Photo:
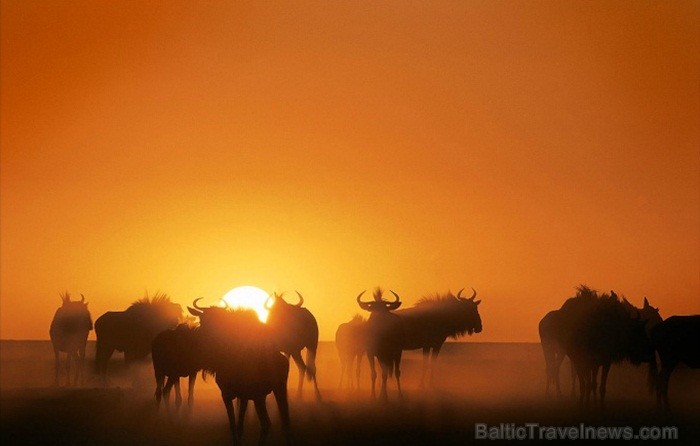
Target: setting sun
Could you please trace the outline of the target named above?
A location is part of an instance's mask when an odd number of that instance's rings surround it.
[[[269,296],[267,292],[254,286],[240,286],[228,291],[221,299],[232,308],[248,308],[256,311],[261,322],[266,322],[269,311],[265,308],[265,304]]]

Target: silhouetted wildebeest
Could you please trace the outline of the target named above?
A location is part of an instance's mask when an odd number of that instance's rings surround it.
[[[661,369],[655,383],[657,394],[657,403],[660,408],[670,409],[668,398],[668,389],[670,377],[674,369],[679,363],[683,363],[689,367],[695,369],[700,368],[700,315],[690,316],[671,316],[651,329],[652,343],[660,359]]]
[[[134,302],[124,311],[111,311],[104,314],[95,321],[95,328],[97,340],[95,361],[96,371],[106,385],[107,365],[114,351],[124,352],[125,363],[130,364],[136,361],[145,359],[151,352],[152,343],[157,334],[165,330],[174,328],[182,317],[182,311],[181,306],[172,302],[166,294],[157,294],[149,300],[148,296]]]
[[[201,307],[197,305],[199,298],[193,302],[193,307],[188,307],[189,313],[200,318],[200,326],[197,333],[205,372],[214,374],[226,409],[234,445],[240,443],[243,434],[244,418],[248,401],[253,400],[261,425],[260,443],[264,443],[270,428],[270,421],[265,402],[266,396],[272,392],[277,402],[285,438],[289,443],[290,439],[290,425],[287,392],[287,380],[289,368],[289,361],[277,348],[267,325],[260,322],[256,313],[251,310],[234,310],[218,307]],[[239,404],[239,415],[236,423],[233,402],[237,397]]]
[[[540,322],[538,328],[546,365],[546,393],[549,394],[550,384],[555,384],[557,395],[561,395],[559,372],[562,362],[567,355],[564,345],[565,340],[571,335],[574,326],[573,322],[583,317],[582,311],[586,312],[591,311],[598,297],[596,292],[585,286],[581,286],[576,297],[568,299],[562,307],[565,310],[554,310],[547,313]],[[645,323],[645,328],[648,334],[650,328],[661,321],[658,309],[651,306],[645,296],[643,308],[639,309],[630,303],[625,297],[622,301],[622,305],[630,317],[636,318],[639,316]],[[571,396],[575,395],[576,373],[572,363],[571,370]],[[617,294],[611,290],[610,297],[618,300]],[[652,367],[653,362],[649,362]]]
[[[566,356],[566,352],[562,344],[559,333],[564,328],[560,326],[561,319],[559,310],[554,310],[547,313],[541,320],[538,326],[538,330],[544,355],[546,368],[546,394],[549,394],[550,384],[555,384],[557,396],[561,395],[559,372],[562,362]],[[572,395],[574,394],[575,376],[575,372],[572,365],[571,369],[572,379]]]
[[[612,363],[627,360],[636,365],[641,363],[654,361],[653,349],[644,327],[646,323],[637,316],[632,318],[616,295],[603,294],[599,297],[595,290],[582,286],[573,300],[569,299],[561,309],[562,319],[570,328],[569,335],[565,337],[563,345],[575,368],[579,381],[580,393],[580,404],[588,404],[592,395],[595,402],[596,396],[598,370],[602,368],[600,387],[600,405],[603,405],[606,392],[607,376]]]
[[[156,384],[155,396],[158,408],[163,396],[167,408],[169,404],[169,395],[173,385],[175,388],[175,398],[176,410],[180,407],[182,399],[180,388],[180,377],[188,377],[188,408],[192,408],[194,397],[194,389],[197,373],[202,367],[202,360],[197,335],[198,328],[182,323],[174,329],[166,330],[156,336],[152,344],[152,358]]]
[[[395,297],[394,302],[389,302],[382,299],[383,291],[378,286],[373,293],[374,301],[363,302],[361,298],[365,291],[361,292],[356,299],[361,309],[371,312],[367,324],[367,356],[371,372],[371,386],[372,398],[376,397],[375,389],[376,373],[374,358],[378,358],[382,373],[382,384],[380,396],[382,400],[387,401],[387,378],[393,374],[396,379],[398,392],[401,397],[400,370],[404,332],[401,318],[391,311],[398,309],[401,304],[399,295],[390,290]]]
[[[356,384],[358,389],[360,385],[360,381],[361,361],[367,350],[367,325],[366,321],[360,314],[356,315],[348,322],[340,324],[335,335],[335,343],[341,364],[341,374],[339,387],[342,387],[344,377],[347,377],[348,388],[353,388],[352,368],[353,362],[357,361],[356,366]]]
[[[61,293],[62,305],[55,313],[51,323],[49,332],[55,356],[55,385],[59,385],[60,352],[66,352],[66,362],[67,386],[71,386],[70,366],[73,361],[75,368],[75,374],[74,385],[82,384],[84,380],[84,364],[86,344],[89,333],[93,328],[92,319],[83,294],[80,301],[71,301],[69,292]]]
[[[645,330],[649,336],[652,328],[662,322],[664,320],[660,315],[659,308],[651,306],[646,296],[644,300],[642,308],[637,307],[631,303],[624,297],[622,301],[623,305],[630,315],[636,317],[637,313],[641,319],[646,321],[645,326]]]
[[[302,394],[304,376],[313,382],[317,399],[321,398],[316,379],[316,372],[315,359],[317,350],[319,333],[317,321],[311,312],[307,309],[302,307],[304,300],[303,296],[298,291],[299,300],[298,304],[289,304],[282,298],[283,294],[275,294],[269,298],[265,305],[270,311],[266,322],[277,345],[279,350],[292,357],[297,365],[299,372],[299,377],[297,394],[300,398]],[[301,352],[306,347],[306,361],[302,360]]]
[[[430,383],[433,383],[433,370],[440,350],[448,337],[457,338],[466,334],[480,333],[482,329],[482,322],[477,308],[481,301],[475,301],[476,292],[473,288],[473,295],[469,298],[460,297],[463,289],[455,295],[448,293],[444,295],[437,294],[433,296],[423,298],[413,307],[396,311],[396,315],[400,316],[403,326],[402,350],[411,350],[421,348],[423,352],[423,365],[420,385],[424,385],[426,371],[430,368]]]

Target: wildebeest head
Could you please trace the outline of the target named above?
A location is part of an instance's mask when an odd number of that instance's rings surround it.
[[[645,362],[650,362],[655,360],[653,347],[646,330],[647,321],[641,318],[639,313],[637,313],[636,317],[628,319],[627,323],[628,337],[628,350],[627,352],[629,360],[636,365]]]
[[[622,304],[628,312],[631,317],[636,317],[637,313],[644,320],[646,321],[645,327],[648,333],[654,326],[663,321],[662,317],[660,315],[659,308],[656,308],[650,305],[648,299],[644,296],[644,304],[642,308],[638,308],[627,300],[626,298],[623,298]]]
[[[81,301],[71,301],[70,295],[67,291],[59,295],[62,301],[62,305],[57,311],[54,317],[56,323],[60,328],[62,334],[66,334],[84,330],[89,331],[93,329],[93,325],[87,302],[85,302],[85,297],[81,294]]]
[[[357,302],[361,309],[371,312],[384,311],[390,311],[398,309],[401,305],[400,298],[398,294],[391,290],[390,291],[395,297],[395,301],[387,301],[382,298],[383,292],[381,288],[377,287],[373,293],[374,301],[362,301],[361,298],[366,291],[361,292],[356,298]]]
[[[472,287],[473,295],[469,298],[461,297],[461,294],[464,289],[460,290],[455,297],[456,299],[464,309],[464,317],[466,318],[464,322],[464,327],[466,327],[466,332],[471,335],[473,333],[480,333],[482,330],[482,322],[478,310],[478,306],[481,302],[481,300],[475,300],[477,293]]]
[[[265,303],[265,308],[271,312],[271,313],[276,310],[279,311],[284,311],[290,308],[301,308],[304,302],[303,296],[297,291],[295,291],[299,298],[298,302],[295,304],[290,304],[283,298],[284,292],[280,293],[274,292],[273,295],[269,296]]]

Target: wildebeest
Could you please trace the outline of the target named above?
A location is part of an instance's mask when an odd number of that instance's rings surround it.
[[[297,291],[299,301],[295,304],[289,304],[283,298],[283,294],[275,294],[268,299],[266,306],[270,311],[266,322],[279,350],[293,358],[299,370],[299,377],[297,393],[300,398],[302,394],[304,376],[313,381],[316,397],[320,400],[321,396],[317,385],[315,359],[317,350],[319,333],[317,321],[311,312],[302,306],[304,301],[303,296]],[[301,351],[306,347],[306,361],[302,360]]]
[[[106,312],[95,321],[95,328],[97,340],[95,361],[96,371],[106,385],[107,364],[115,350],[123,352],[126,365],[146,358],[151,353],[152,343],[157,334],[165,330],[174,328],[182,317],[182,310],[179,304],[173,303],[167,295],[157,293],[153,298],[145,297],[132,303],[125,311],[114,311]]]
[[[583,313],[590,311],[597,300],[597,292],[585,286],[581,286],[578,290],[577,296],[566,301],[562,307],[564,311],[560,309],[548,312],[539,323],[538,328],[546,366],[546,393],[549,393],[550,383],[555,385],[557,395],[561,395],[559,376],[559,371],[562,363],[567,354],[563,343],[573,330],[573,321],[583,317]],[[622,306],[629,316],[634,318],[638,317],[645,322],[645,329],[648,335],[650,329],[662,320],[658,309],[651,306],[645,296],[642,309],[636,307],[623,297]],[[575,395],[576,372],[572,363],[571,368],[571,395]],[[617,301],[618,295],[612,290],[609,297]],[[653,360],[649,365],[653,367]]]
[[[371,373],[371,386],[372,398],[376,397],[375,389],[376,373],[374,358],[378,358],[382,373],[382,385],[380,395],[382,400],[387,401],[387,378],[393,374],[396,379],[398,392],[401,397],[400,370],[404,332],[401,318],[392,311],[399,308],[401,304],[399,295],[390,290],[395,297],[393,302],[382,300],[383,290],[377,286],[373,294],[374,300],[365,302],[361,300],[364,291],[357,296],[356,300],[361,309],[371,312],[367,324],[367,356]]]
[[[80,301],[71,301],[69,292],[61,293],[62,304],[55,313],[51,323],[49,332],[55,356],[55,385],[59,385],[60,352],[66,352],[66,363],[67,385],[71,386],[71,376],[70,372],[71,362],[74,362],[75,374],[74,385],[82,384],[84,379],[84,364],[86,344],[89,333],[93,328],[92,319],[83,294]]]
[[[420,386],[424,385],[427,370],[430,369],[430,383],[432,384],[435,363],[441,348],[448,337],[457,338],[466,334],[478,333],[482,332],[482,323],[477,309],[481,301],[475,299],[477,293],[473,288],[473,295],[469,298],[460,297],[463,289],[458,292],[456,296],[451,293],[426,297],[422,299],[413,307],[396,311],[396,315],[400,316],[403,326],[402,350],[409,350],[421,348],[423,353],[423,364]]]
[[[339,387],[342,387],[344,377],[347,377],[348,388],[353,388],[354,383],[352,375],[352,366],[356,360],[356,382],[357,388],[359,388],[362,357],[366,354],[367,347],[367,322],[361,315],[357,314],[348,322],[340,324],[335,335],[335,343],[338,353],[341,365],[341,374]]]
[[[163,397],[167,408],[169,403],[169,396],[171,389],[175,387],[175,398],[176,410],[180,407],[182,399],[180,388],[180,377],[188,377],[188,408],[192,408],[194,400],[194,389],[197,373],[202,367],[202,361],[197,334],[197,328],[182,322],[175,329],[165,330],[156,336],[152,344],[152,358],[156,384],[155,396],[158,408]]]
[[[559,310],[554,310],[547,313],[540,321],[538,325],[538,330],[544,355],[546,368],[546,394],[549,394],[550,384],[554,384],[558,396],[561,395],[559,372],[562,362],[566,356],[566,352],[560,338],[559,333],[564,328],[560,326],[561,319]],[[574,394],[575,376],[575,372],[572,365],[571,369],[572,379],[572,395]]]
[[[279,352],[271,336],[268,326],[262,323],[254,311],[245,309],[232,310],[219,307],[201,307],[197,305],[199,298],[193,302],[193,307],[188,307],[189,313],[200,318],[200,326],[197,335],[199,339],[204,370],[215,375],[215,380],[220,390],[227,413],[234,444],[239,444],[243,434],[244,418],[248,401],[253,400],[261,425],[260,444],[264,442],[269,432],[270,421],[265,402],[266,396],[272,392],[277,402],[285,438],[289,443],[290,439],[290,425],[287,392],[287,380],[289,368],[289,360]],[[236,423],[233,402],[237,397],[239,404],[238,422]]]
[[[661,364],[661,369],[655,382],[657,394],[657,402],[660,408],[670,410],[668,398],[668,389],[670,377],[674,369],[679,363],[683,363],[689,367],[695,369],[700,368],[700,314],[690,316],[671,316],[651,329],[651,335],[652,343],[659,357]]]
[[[607,376],[612,363],[627,360],[636,365],[641,363],[654,361],[653,349],[644,328],[645,322],[638,317],[631,317],[616,295],[603,294],[599,296],[595,290],[582,286],[576,297],[567,301],[561,310],[563,319],[570,329],[564,339],[563,345],[577,373],[581,395],[579,401],[581,405],[589,403],[591,396],[596,400],[597,380],[598,370],[602,368],[599,392],[600,405],[603,405],[606,392]]]

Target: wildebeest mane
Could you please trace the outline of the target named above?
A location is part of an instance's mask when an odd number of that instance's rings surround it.
[[[412,307],[401,311],[400,314],[404,317],[419,316],[431,320],[445,332],[447,332],[450,338],[455,339],[473,333],[473,327],[469,327],[469,315],[465,314],[463,307],[463,302],[459,301],[455,295],[450,292],[446,293],[436,293],[421,297],[417,303]]]

